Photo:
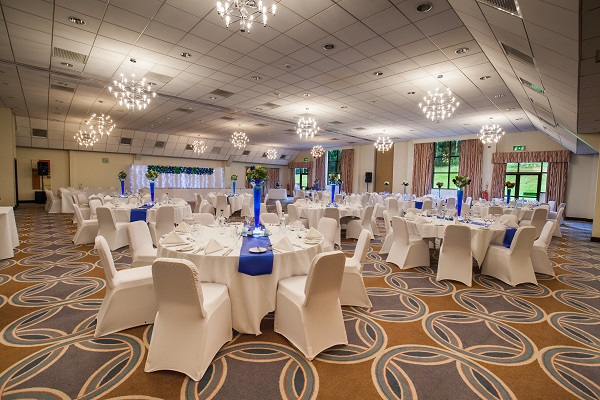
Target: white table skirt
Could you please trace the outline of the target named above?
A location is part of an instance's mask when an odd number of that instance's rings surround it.
[[[325,211],[325,207],[313,207],[305,205],[300,205],[299,208],[300,217],[308,218],[309,224],[309,228],[312,227],[317,228],[319,222],[324,216]],[[354,204],[350,206],[339,206],[340,218],[345,217],[351,217],[351,216],[360,218],[362,215],[362,206]]]
[[[469,227],[471,230],[471,248],[473,255],[479,266],[481,266],[491,242],[501,244],[504,238],[505,233],[505,229],[482,229],[483,226],[471,224],[461,224]],[[409,234],[418,235],[422,238],[443,238],[445,229],[449,225],[454,223],[454,221],[443,220],[435,218],[427,218],[431,223],[419,223],[407,219]]]
[[[14,253],[13,249],[20,245],[16,223],[13,208],[11,207],[0,207],[0,259],[6,259],[14,257]]]
[[[176,247],[166,247],[159,243],[158,252],[158,257],[182,258],[190,260],[197,266],[202,282],[219,283],[228,286],[232,306],[233,329],[241,333],[260,335],[260,322],[266,314],[275,310],[277,287],[279,281],[288,277],[308,274],[312,259],[322,251],[321,244],[308,246],[291,231],[286,232],[291,241],[301,247],[294,247],[294,251],[282,253],[274,253],[273,270],[272,274],[256,276],[251,276],[238,272],[239,248],[234,247],[229,233],[218,235],[217,228],[203,227],[200,236],[200,241],[204,246],[210,238],[215,238],[224,246],[229,245],[235,249],[227,256],[222,256],[223,251],[216,252],[215,255],[204,255],[202,251],[195,254],[191,251],[186,252],[176,251]],[[281,234],[275,234],[271,237],[271,242],[275,243],[281,238]]]
[[[287,193],[286,189],[281,189],[271,188],[268,190],[269,198],[270,199],[287,199]]]
[[[131,209],[139,207],[137,205],[131,204],[123,204],[118,206],[110,209],[116,222],[130,222]],[[175,223],[180,224],[184,219],[188,218],[192,218],[192,213],[191,206],[188,204],[184,205],[174,205],[175,217]],[[156,218],[157,208],[151,208],[147,210],[146,217],[146,222],[155,222]]]

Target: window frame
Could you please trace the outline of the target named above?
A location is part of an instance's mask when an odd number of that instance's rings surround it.
[[[460,140],[451,140],[453,141],[435,142],[434,144],[432,176],[432,189],[437,188],[436,183],[443,180],[439,178],[436,178],[436,175],[442,174],[446,175],[446,182],[440,189],[456,189],[452,182],[453,178],[458,175],[458,167],[460,160]],[[440,170],[436,171],[436,162],[443,159],[448,157],[447,171],[440,172]],[[443,149],[448,148],[448,153],[438,151],[439,146]],[[456,171],[452,171],[453,167],[453,160],[456,160]],[[439,153],[439,156],[435,155]]]
[[[327,168],[326,177],[329,177],[329,174],[333,173],[338,174],[338,177],[341,173],[341,156],[342,150],[331,150],[327,151],[327,162],[326,164]],[[333,162],[335,166],[335,170],[333,172],[330,167]],[[334,158],[332,155],[335,154]]]
[[[547,186],[548,162],[522,162],[524,163],[507,163],[507,170],[505,174],[505,182],[510,180],[512,182],[514,179],[515,186],[511,190],[511,195],[516,199],[520,198],[540,200],[540,196],[547,193]],[[534,196],[519,195],[521,183],[521,176],[538,176],[537,182],[536,195]],[[539,171],[521,171],[521,164],[537,164],[539,163],[540,165]],[[517,164],[517,171],[509,171],[509,164]],[[506,198],[508,189],[505,185],[503,193]],[[545,179],[546,187],[542,187],[542,183]]]
[[[295,168],[294,174],[295,178],[295,185],[298,185],[300,189],[301,190],[306,187],[307,187],[308,183],[308,168]],[[306,177],[305,180],[306,185],[302,186],[302,177]],[[300,178],[298,181],[298,177]]]

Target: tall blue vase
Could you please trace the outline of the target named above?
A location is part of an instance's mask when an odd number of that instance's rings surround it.
[[[331,184],[331,203],[334,203],[336,191],[336,186],[335,184]]]
[[[121,196],[124,197],[125,195],[125,181],[123,180],[120,181],[121,189]]]
[[[462,189],[458,189],[460,190],[457,190],[457,214],[459,218],[461,216],[461,212],[463,201],[463,195],[464,193]]]
[[[441,188],[438,188],[438,198],[442,199],[441,198]]]
[[[510,202],[511,193],[511,189],[509,188],[507,188],[507,195],[506,204],[509,204]]]
[[[232,189],[234,196],[236,193],[236,181],[232,181]]]
[[[150,188],[151,202],[154,203],[155,195],[154,196],[155,190],[155,183],[154,181],[150,181],[149,186],[150,184]]]
[[[254,201],[254,223],[255,229],[259,229],[260,227],[260,215],[261,193],[261,183],[258,179],[254,185],[253,191]]]
[[[315,182],[315,190],[318,191],[319,189],[319,183],[317,182]]]

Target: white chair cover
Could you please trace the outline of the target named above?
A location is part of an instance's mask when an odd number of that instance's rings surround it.
[[[79,206],[73,205],[74,210],[74,214],[76,218],[77,222],[77,230],[73,238],[73,242],[77,245],[86,244],[93,244],[98,233],[99,227],[97,219],[89,219],[87,220],[83,219]]]
[[[447,279],[455,280],[463,283],[468,286],[472,286],[472,268],[473,270],[471,243],[471,230],[468,226],[462,225],[450,225],[445,228],[443,240],[440,250],[436,281]]]
[[[103,204],[101,200],[96,198],[95,199],[91,199],[89,202],[90,210],[90,219],[97,219],[97,214],[96,212],[97,208],[102,206]]]
[[[196,213],[198,214],[193,214],[193,219],[194,223],[198,223],[198,224],[206,226],[213,225],[215,222],[215,217],[213,214],[209,213]]]
[[[395,264],[401,269],[405,269],[422,266],[430,266],[429,246],[428,241],[424,240],[419,237],[411,238],[409,235],[407,224],[405,219],[401,217],[392,217],[392,224],[394,239],[389,253],[385,262],[390,262]]]
[[[530,220],[524,220],[520,222],[519,226],[532,226],[536,228],[536,234],[535,238],[539,237],[545,224],[547,220],[548,213],[548,209],[544,207],[539,207],[533,210],[533,214]]]
[[[165,234],[169,233],[174,229],[175,225],[175,211],[174,206],[170,205],[165,205],[159,207],[156,213],[156,222],[151,222],[148,224],[154,246],[158,247],[158,243],[161,237]]]
[[[372,305],[367,293],[362,276],[363,264],[366,259],[369,247],[370,235],[369,231],[363,230],[360,235],[356,245],[354,255],[350,258],[346,258],[344,272],[339,296],[341,305],[355,306],[360,307],[371,308]]]
[[[358,239],[359,236],[363,229],[367,229],[371,234],[370,240],[374,238],[374,234],[372,228],[372,220],[371,222],[374,206],[367,206],[364,210],[362,218],[348,221],[346,231],[346,239],[351,238]]]
[[[323,235],[324,239],[321,245],[325,252],[333,251],[335,247],[336,233],[338,227],[338,223],[335,219],[323,217],[319,221],[317,228],[318,231]]]
[[[275,225],[279,223],[279,216],[275,213],[270,213],[266,212],[268,213],[261,213],[260,216],[260,221],[263,225],[268,224]]]
[[[276,211],[278,215],[280,218],[284,215],[283,212],[282,206],[280,200],[276,200],[275,204],[276,206]]]
[[[289,219],[288,220],[288,224],[292,224],[296,221],[300,221],[304,224],[305,228],[309,226],[309,222],[307,218],[300,218],[300,215],[297,207],[293,204],[288,204],[287,210]]]
[[[215,208],[216,210],[216,216],[220,216],[222,212],[225,217],[225,218],[229,218],[230,214],[230,207],[227,201],[227,196],[225,195],[219,195],[218,194]]]
[[[395,216],[401,216],[398,201],[397,199],[392,197],[393,198],[389,198],[388,203],[388,210],[387,208],[389,218],[391,218]]]
[[[550,220],[546,222],[539,238],[534,242],[531,256],[534,272],[545,274],[546,275],[555,276],[551,261],[550,261],[547,253],[547,249],[551,241],[555,227],[555,222]]]
[[[341,231],[340,212],[338,208],[334,207],[327,207],[324,211],[324,217],[329,218],[336,220],[337,224],[336,234],[335,238],[334,243],[341,246]]]
[[[102,207],[97,207],[96,211],[98,219],[98,227],[99,225],[98,235],[105,238],[111,251],[128,245],[128,241],[126,233],[126,228],[129,222],[115,222],[113,215],[110,209],[104,206]]]
[[[195,198],[195,202],[194,213],[200,213],[200,208],[203,199],[201,195],[197,193],[194,193]]]
[[[380,250],[378,254],[388,254],[391,248],[392,244],[394,240],[393,231],[390,219],[389,211],[384,209],[383,213],[383,217],[386,231],[386,236],[383,245]]]
[[[153,248],[152,239],[148,226],[144,221],[136,221],[131,223],[127,226],[126,231],[129,243],[129,248],[132,259],[131,267],[137,267],[149,265],[152,265],[157,256],[157,249]]]

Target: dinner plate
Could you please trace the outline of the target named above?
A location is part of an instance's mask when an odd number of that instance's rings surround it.
[[[304,239],[304,242],[308,244],[317,244],[321,242],[321,239]]]
[[[248,250],[251,253],[263,253],[267,251],[267,249],[263,247],[253,247]]]

